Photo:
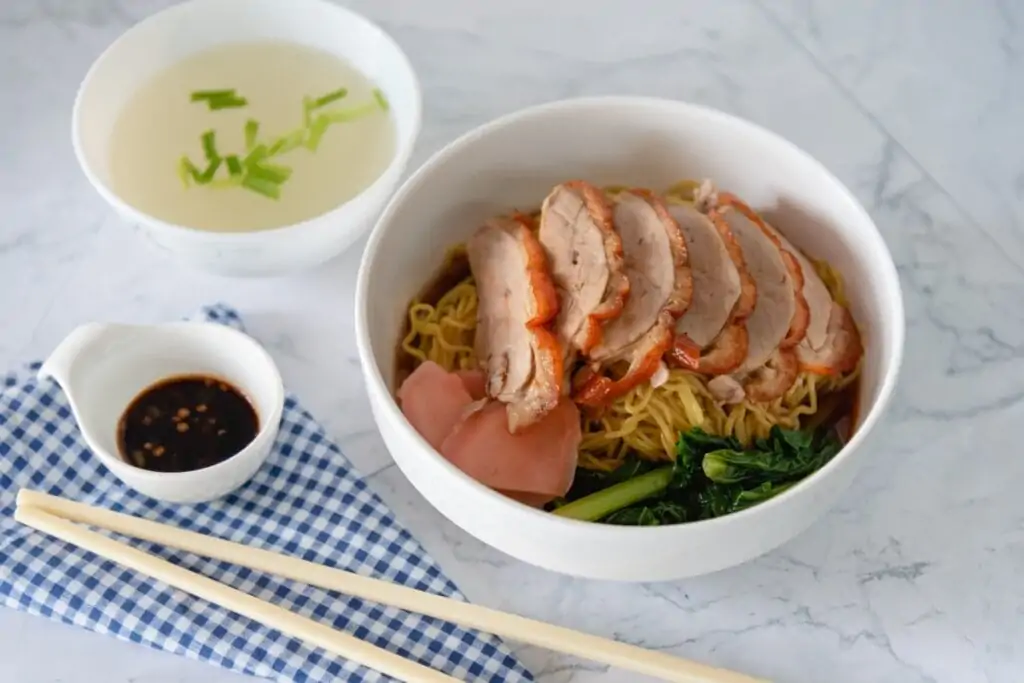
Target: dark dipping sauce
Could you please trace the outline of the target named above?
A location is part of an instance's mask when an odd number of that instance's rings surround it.
[[[257,413],[245,395],[232,385],[217,377],[192,375],[175,377],[160,381],[146,389],[133,400],[123,414],[118,425],[118,446],[124,461],[144,469],[160,472],[183,472],[201,469],[220,463],[241,451],[254,439],[260,429]]]

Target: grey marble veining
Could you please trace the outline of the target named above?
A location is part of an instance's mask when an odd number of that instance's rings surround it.
[[[353,282],[359,247],[323,269],[287,280],[241,282],[184,273],[148,251],[93,193],[74,165],[67,132],[74,91],[90,61],[121,31],[168,0],[1,0],[0,25],[0,364],[43,356],[74,324],[93,319],[162,320],[218,298],[237,305],[280,363],[287,382],[322,420],[395,511],[471,598],[484,603],[787,682],[1016,683],[1024,671],[1024,498],[1019,492],[1024,473],[1017,430],[1024,413],[1024,164],[1016,140],[1024,115],[1024,15],[1013,2],[769,0],[485,3],[457,0],[423,3],[381,0],[348,3],[379,21],[407,50],[423,80],[426,120],[414,165],[457,135],[490,118],[540,101],[585,94],[632,93],[688,99],[725,109],[773,128],[814,154],[851,187],[873,215],[897,260],[906,297],[909,343],[897,400],[871,446],[877,454],[838,506],[802,536],[760,560],[713,575],[679,583],[630,586],[575,580],[524,566],[472,540],[431,509],[393,466],[375,430],[361,387],[352,336]],[[12,612],[0,612],[0,655],[6,679],[20,683],[218,683],[241,679],[209,667]],[[528,647],[516,651],[545,683],[636,681],[634,676]]]

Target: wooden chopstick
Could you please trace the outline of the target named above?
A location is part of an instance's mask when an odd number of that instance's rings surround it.
[[[299,559],[72,501],[40,492],[22,489],[17,498],[18,509],[31,507],[40,509],[62,518],[96,526],[127,535],[361,598],[449,621],[467,627],[677,683],[766,683],[765,679],[760,679],[694,662],[659,652],[441,596]]]
[[[249,618],[288,635],[401,680],[417,683],[453,683],[456,679],[352,636],[225,585],[214,580],[60,518],[34,506],[20,505],[15,510],[15,520],[90,551],[98,555]]]

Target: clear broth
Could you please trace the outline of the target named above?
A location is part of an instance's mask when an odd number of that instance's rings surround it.
[[[349,93],[331,107],[348,108],[373,101],[374,84],[350,64],[329,53],[298,44],[275,42],[253,42],[227,45],[196,54],[159,73],[130,98],[117,121],[111,149],[112,188],[134,207],[166,222],[209,231],[236,232],[268,229],[298,223],[329,211],[360,193],[385,170],[395,151],[395,128],[389,112],[379,111],[359,119],[330,126],[315,153],[301,147],[273,159],[294,169],[276,201],[243,188],[184,187],[178,172],[180,158],[186,154],[200,168],[205,164],[201,142],[203,131],[215,130],[219,154],[245,154],[244,126],[249,118],[260,122],[258,141],[266,143],[303,125],[303,97],[317,97],[344,87]],[[192,92],[233,88],[248,101],[248,106],[211,111],[205,103],[189,101]],[[217,177],[227,174],[222,167]]]

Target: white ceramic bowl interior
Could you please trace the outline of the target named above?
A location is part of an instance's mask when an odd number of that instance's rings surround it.
[[[869,451],[862,447],[891,397],[901,360],[904,332],[901,292],[893,261],[872,220],[844,186],[814,159],[777,135],[735,117],[681,102],[636,98],[596,98],[564,101],[520,111],[472,131],[436,154],[402,186],[376,225],[363,258],[357,294],[357,340],[374,416],[385,443],[403,472],[428,501],[461,528],[490,545],[524,561],[559,572],[591,578],[638,581],[667,580],[702,574],[741,563],[786,542],[819,518],[847,486]],[[517,209],[534,209],[555,183],[579,177],[595,183],[664,188],[681,179],[707,177],[759,208],[797,245],[814,257],[826,259],[841,271],[866,345],[857,431],[844,450],[821,470],[787,492],[751,509],[712,520],[675,526],[629,528],[567,520],[524,506],[473,481],[435,452],[404,419],[392,394],[395,353],[408,302],[438,270],[447,249],[465,240],[485,218]]]
[[[271,357],[255,340],[236,330],[213,323],[185,322],[148,326],[92,323],[77,328],[60,344],[42,366],[39,376],[54,378],[64,390],[84,438],[95,456],[122,482],[148,496],[169,502],[192,503],[211,500],[229,493],[249,480],[269,455],[278,432],[283,411],[284,391],[280,374]],[[239,389],[251,401],[259,419],[259,432],[248,446],[235,455],[215,465],[198,470],[176,473],[153,472],[131,465],[120,456],[117,441],[117,426],[127,406],[145,389],[162,380],[181,375],[205,375],[219,377]]]
[[[342,7],[320,0],[191,0],[148,17],[121,36],[97,59],[82,83],[74,107],[72,129],[75,152],[84,173],[100,194],[157,248],[194,267],[221,274],[246,276],[273,275],[317,265],[340,253],[370,227],[398,183],[418,136],[421,120],[421,94],[419,84],[407,57],[393,40],[372,22]],[[120,112],[135,90],[161,71],[191,55],[224,44],[257,40],[292,42],[328,51],[351,63],[386,93],[396,131],[396,150],[390,164],[372,185],[354,198],[323,215],[293,226],[249,233],[213,233],[170,224],[146,214],[124,201],[110,186],[111,137]]]

